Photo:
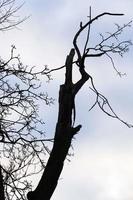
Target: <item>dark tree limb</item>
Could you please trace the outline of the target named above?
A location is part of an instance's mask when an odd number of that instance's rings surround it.
[[[4,189],[3,178],[1,164],[0,166],[0,200],[5,200]]]
[[[77,40],[81,33],[89,26],[95,21],[102,17],[102,16],[106,15],[117,16],[121,16],[125,14],[113,13],[105,12],[103,13],[102,13],[91,19],[90,17],[90,19],[87,23],[81,26],[80,27],[75,36],[73,42],[74,47],[76,51],[79,61],[81,61],[82,58],[81,53],[77,44]]]
[[[59,97],[59,108],[58,119],[56,127],[54,142],[53,148],[51,152],[50,156],[43,174],[41,179],[37,187],[33,192],[29,192],[27,196],[29,200],[49,200],[51,197],[57,185],[59,177],[61,173],[64,163],[64,161],[68,153],[72,140],[73,136],[80,130],[81,126],[82,125],[79,125],[75,127],[73,127],[72,114],[74,108],[75,110],[74,103],[75,97],[78,92],[84,84],[88,79],[87,73],[83,70],[81,70],[81,78],[77,83],[73,84],[72,81],[72,67],[75,50],[71,49],[70,53],[67,57],[66,62],[66,71],[65,82],[64,84],[60,86]]]

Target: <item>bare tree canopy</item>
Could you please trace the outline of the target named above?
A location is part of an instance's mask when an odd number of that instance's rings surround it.
[[[0,198],[11,199],[26,199],[26,195],[27,191],[31,188],[31,183],[27,178],[39,172],[45,167],[44,159],[44,155],[49,154],[49,150],[47,146],[47,142],[52,142],[52,139],[46,139],[45,134],[44,125],[44,121],[40,118],[39,113],[39,101],[44,102],[44,105],[49,105],[53,103],[54,99],[48,96],[47,92],[42,91],[41,86],[42,84],[40,80],[39,81],[40,76],[44,76],[45,72],[47,72],[47,66],[44,66],[44,70],[38,71],[33,67],[25,66],[21,61],[20,56],[16,53],[16,49],[14,45],[12,45],[8,61],[0,58],[0,159],[0,173],[1,177],[0,186],[2,189],[2,181],[4,185],[5,195]],[[0,31],[6,31],[16,27],[27,18],[20,19],[15,16],[21,7],[15,6],[15,0],[4,0],[0,2]],[[51,76],[46,75],[47,79],[49,80]],[[2,196],[2,191],[0,188],[0,190]]]

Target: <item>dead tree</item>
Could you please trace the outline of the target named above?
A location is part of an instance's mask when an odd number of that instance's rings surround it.
[[[113,33],[106,37],[102,36],[102,41],[94,47],[88,47],[88,44],[91,24],[98,19],[103,16],[108,15],[116,16],[120,16],[123,14],[103,13],[99,15],[94,18],[91,18],[91,11],[90,13],[89,21],[84,25],[80,22],[80,27],[74,38],[73,42],[74,48],[72,48],[69,54],[66,59],[65,68],[66,68],[65,83],[60,86],[59,97],[59,107],[58,120],[56,126],[54,141],[53,147],[45,169],[38,185],[34,191],[29,192],[27,196],[28,200],[49,200],[51,197],[57,185],[61,172],[63,168],[64,161],[68,153],[69,148],[70,148],[73,136],[81,129],[81,125],[74,127],[75,117],[76,117],[75,106],[75,98],[77,94],[82,87],[86,82],[86,81],[90,81],[92,91],[96,94],[96,101],[92,107],[98,104],[101,109],[109,115],[113,117],[118,119],[124,123],[129,126],[126,122],[120,119],[115,113],[111,107],[107,99],[101,94],[96,90],[93,79],[90,74],[85,71],[85,59],[89,57],[99,57],[105,55],[111,59],[110,53],[116,53],[121,54],[127,51],[128,46],[131,44],[129,41],[125,41],[115,45],[116,44],[105,45],[105,42],[112,38],[117,37],[128,24],[121,27],[117,27],[117,30]],[[82,53],[80,49],[79,49],[77,41],[80,35],[88,27],[88,32],[86,42]],[[79,81],[74,84],[72,80],[72,72],[74,64],[76,65],[79,70],[81,77]],[[106,112],[104,108],[105,103],[107,104],[111,112],[111,113]],[[74,56],[76,52],[77,58],[74,62]],[[113,65],[114,69],[116,67]],[[102,104],[100,103],[102,99]]]
[[[57,185],[58,180],[62,170],[64,161],[68,153],[68,151],[70,147],[73,136],[80,130],[81,126],[81,125],[74,127],[73,126],[75,118],[75,97],[78,92],[83,85],[88,80],[89,76],[85,71],[84,68],[81,71],[82,78],[75,84],[72,83],[72,68],[73,58],[75,53],[75,49],[71,49],[70,53],[67,57],[66,62],[66,75],[65,82],[64,84],[60,86],[59,97],[59,110],[58,119],[56,127],[54,142],[53,148],[52,150],[47,164],[42,177],[35,191],[33,192],[29,192],[28,197],[29,200],[34,200],[36,199],[41,200],[45,199],[46,200],[50,199]]]

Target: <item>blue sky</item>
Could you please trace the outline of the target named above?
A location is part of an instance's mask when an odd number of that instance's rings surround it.
[[[92,104],[93,95],[87,83],[76,99],[77,109],[77,114],[76,123],[83,123],[83,128],[73,141],[74,153],[70,163],[66,161],[62,175],[57,188],[51,200],[70,200],[74,199],[81,200],[129,200],[133,199],[133,129],[129,129],[118,121],[110,118],[100,111],[98,107],[94,108],[91,112],[87,112]],[[21,16],[30,15],[32,16],[20,26],[20,30],[15,30],[5,33],[1,33],[1,44],[3,44],[1,55],[6,56],[10,49],[11,44],[15,44],[18,51],[21,55],[22,60],[27,64],[41,66],[47,64],[52,68],[61,66],[65,63],[65,58],[72,46],[72,40],[81,20],[86,21],[90,5],[92,7],[92,16],[105,11],[111,12],[124,13],[125,17],[109,17],[102,19],[95,23],[94,32],[94,37],[98,36],[99,32],[105,32],[112,29],[115,22],[124,23],[130,21],[133,17],[132,12],[133,4],[133,0],[114,0],[110,1],[106,0],[57,0],[53,1],[43,0],[27,0],[20,13]],[[110,101],[114,109],[123,119],[133,123],[133,70],[132,66],[133,48],[131,50],[122,60],[115,56],[115,62],[119,70],[127,73],[127,76],[120,78],[117,76],[111,65],[110,61],[105,58],[91,59],[88,63],[88,69],[93,76],[97,87]],[[46,126],[48,135],[50,133],[54,134],[54,127],[57,119],[57,100],[55,105],[45,112],[43,117],[46,119]],[[51,83],[46,85],[47,91],[57,99],[58,93],[59,85],[63,83],[64,77],[64,72],[60,71],[53,74],[54,79]],[[129,30],[125,31],[124,37],[127,39],[132,39],[133,28]],[[92,38],[94,41],[98,38]],[[95,33],[97,29],[98,34]]]

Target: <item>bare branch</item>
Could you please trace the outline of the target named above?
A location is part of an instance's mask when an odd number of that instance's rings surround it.
[[[94,84],[93,78],[91,77],[90,76],[92,88],[90,86],[90,88],[96,95],[96,100],[92,106],[89,110],[90,112],[97,104],[101,110],[110,117],[114,118],[118,120],[124,124],[129,128],[132,128],[133,126],[133,125],[128,123],[119,117],[115,112],[111,106],[108,100],[105,96],[98,92]],[[109,110],[108,112],[105,107],[106,105],[109,109]]]
[[[15,15],[20,10],[24,4],[22,4],[19,6],[15,6],[15,4],[16,0],[4,0],[0,2],[0,31],[7,31],[17,27],[17,26],[23,22],[30,17],[28,16],[29,17],[25,17],[21,19],[19,19],[19,16]]]
[[[81,26],[79,30],[77,32],[73,40],[73,44],[78,56],[78,59],[80,62],[81,58],[81,54],[79,48],[77,44],[77,40],[79,36],[81,33],[82,32],[95,21],[99,19],[101,17],[105,15],[117,16],[121,16],[124,14],[111,13],[105,12],[101,14],[100,14],[93,18],[89,20],[86,24]]]
[[[40,75],[45,72],[45,68],[39,72],[35,72],[33,67],[24,66],[21,61],[19,56],[15,56],[15,47],[12,45],[10,57],[7,61],[0,59],[0,143],[1,165],[7,171],[4,171],[4,186],[7,190],[5,194],[7,199],[17,198],[26,199],[26,192],[31,188],[31,184],[29,184],[28,177],[31,175],[38,173],[43,170],[44,166],[43,156],[50,153],[46,144],[53,142],[53,139],[46,139],[44,129],[44,122],[40,118],[38,114],[39,110],[38,101],[43,101],[45,105],[49,105],[53,103],[54,99],[49,97],[47,93],[41,93],[41,83],[39,79]],[[3,160],[8,159],[6,166]],[[32,173],[30,172],[32,167]]]
[[[87,53],[86,52],[86,51],[88,44],[90,36],[90,32],[91,26],[89,23],[88,28],[87,35],[84,49],[83,54]],[[91,8],[90,6],[90,12],[89,19],[91,22]]]

